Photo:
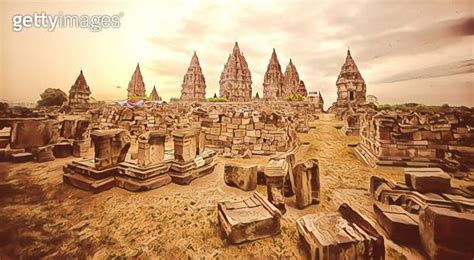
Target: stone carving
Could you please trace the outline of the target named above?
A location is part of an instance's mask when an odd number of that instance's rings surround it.
[[[251,83],[252,85],[251,74],[248,65],[243,54],[240,50],[237,42],[236,42],[232,52],[229,56],[227,62],[224,67],[224,70],[222,71],[219,83],[220,85],[220,96],[225,98],[229,101],[236,102],[240,102],[251,101],[252,97],[252,90]]]
[[[124,160],[130,146],[131,139],[130,135],[127,130],[121,129],[113,129],[111,130],[96,130],[91,133],[91,137],[94,144],[95,151],[94,164],[96,169],[100,170],[109,168],[117,165]]]
[[[165,147],[166,131],[152,131],[146,133],[139,136],[138,141],[138,149],[137,162],[138,166],[145,167],[145,166],[154,165],[160,163],[164,160]]]
[[[266,100],[277,100],[281,98],[284,76],[274,48],[272,53],[271,58],[267,67],[267,71],[265,72],[263,84],[263,98]]]
[[[182,162],[187,162],[194,159],[196,156],[196,143],[195,134],[193,130],[189,129],[178,129],[173,132],[174,151],[175,159]]]
[[[224,180],[227,185],[234,186],[238,188],[246,191],[255,190],[257,186],[257,165],[246,165],[242,164],[226,163],[224,167]]]
[[[309,251],[310,259],[385,259],[384,239],[366,219],[348,205],[344,203],[339,208],[337,212],[305,215],[297,220],[298,231],[305,248]]]
[[[318,161],[316,159],[312,159],[296,165],[293,170],[294,180],[296,188],[294,189],[296,197],[296,204],[299,209],[303,208],[315,203],[319,203],[320,186]]]
[[[439,168],[405,168],[405,182],[407,186],[414,190],[424,193],[432,192],[437,193],[447,193],[451,188],[451,183],[450,185],[451,177]]]
[[[264,171],[267,187],[268,200],[284,214],[286,212],[285,199],[285,189],[284,189],[286,177],[288,173],[289,167],[287,160],[283,158],[275,158],[277,159],[270,160],[265,167]]]
[[[136,68],[128,85],[127,92],[128,90],[128,98],[135,97],[146,97],[146,91],[145,86],[142,75],[140,69],[138,62]]]
[[[205,78],[202,71],[197,54],[195,51],[190,63],[190,64],[186,73],[183,80],[181,94],[181,101],[204,101],[206,100],[205,96],[206,92],[206,85]]]
[[[89,87],[83,74],[83,71],[81,70],[79,75],[69,91],[69,97],[68,104],[70,109],[74,111],[86,111],[90,106],[89,101],[91,92]]]
[[[228,201],[218,202],[218,219],[230,242],[235,244],[259,239],[279,234],[280,232],[280,225],[281,213],[259,193],[255,192],[252,196],[244,200],[232,202]]]

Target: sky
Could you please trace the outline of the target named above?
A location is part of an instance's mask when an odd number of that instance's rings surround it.
[[[283,72],[291,58],[308,90],[322,92],[326,108],[337,99],[335,82],[349,47],[367,86],[367,94],[376,96],[380,103],[403,103],[410,102],[474,106],[474,35],[473,2],[469,0],[441,1],[433,0],[411,1],[406,0],[280,1],[233,1],[229,0],[213,1],[46,1],[2,0],[0,6],[0,100],[34,102],[38,100],[41,92],[47,88],[60,88],[67,93],[82,69],[95,99],[102,100],[125,99],[127,86],[138,62],[149,94],[154,86],[165,100],[180,96],[181,85],[194,51],[196,51],[207,83],[207,97],[219,92],[219,77],[236,40],[248,63],[252,74],[253,92],[262,95],[263,76],[275,47]],[[120,15],[120,28],[105,28],[99,32],[93,32],[86,28],[57,28],[51,32],[44,28],[25,28],[19,32],[13,31],[13,15],[30,15],[34,12],[44,12],[49,15],[63,14],[80,15]]]

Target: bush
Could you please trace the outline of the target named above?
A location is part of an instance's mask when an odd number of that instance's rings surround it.
[[[228,100],[226,98],[222,97],[215,97],[211,98],[208,98],[208,101],[211,102],[228,102]]]
[[[59,89],[48,88],[41,94],[40,95],[41,99],[37,102],[39,106],[60,106],[69,99],[68,98],[66,94],[66,93]]]
[[[3,110],[1,111],[6,110],[9,108],[9,104],[4,102],[0,102],[0,110]]]
[[[286,101],[304,101],[305,99],[305,97],[299,94],[295,94],[288,96],[283,99]]]

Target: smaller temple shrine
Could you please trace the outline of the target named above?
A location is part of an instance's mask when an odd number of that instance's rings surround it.
[[[68,105],[70,110],[73,111],[86,111],[89,107],[89,101],[91,92],[89,86],[88,86],[82,70],[81,69],[80,73],[75,82],[71,87],[70,91],[69,92],[69,98]]]
[[[151,92],[149,97],[149,101],[160,101],[162,100],[160,96],[159,97],[158,93],[156,89],[156,86],[154,86]]]
[[[128,90],[128,98],[137,97],[146,97],[145,83],[144,83],[139,64],[137,64],[136,68],[128,85],[127,92]]]

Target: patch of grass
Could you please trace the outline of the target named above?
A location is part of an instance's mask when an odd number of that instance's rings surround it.
[[[226,98],[222,97],[211,97],[213,98],[208,98],[208,101],[211,102],[228,102],[228,100]]]

